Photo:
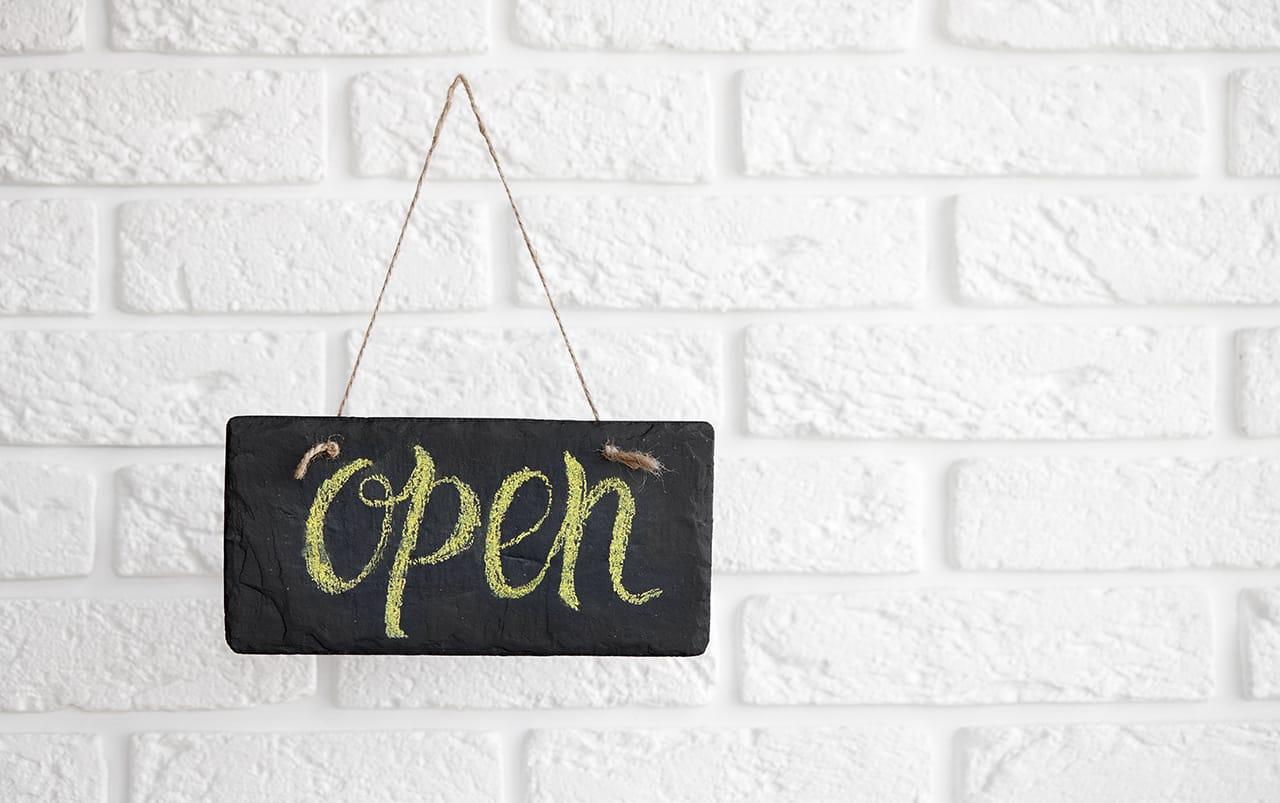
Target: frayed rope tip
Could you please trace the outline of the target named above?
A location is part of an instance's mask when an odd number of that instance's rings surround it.
[[[340,446],[334,441],[330,440],[316,444],[306,452],[298,465],[293,475],[295,479],[300,480],[304,478],[312,460],[322,454],[331,459],[336,459],[340,453]]]
[[[607,442],[601,450],[601,455],[607,460],[624,465],[634,470],[641,470],[654,476],[660,476],[664,470],[664,466],[658,459],[648,452],[620,450],[613,442]]]

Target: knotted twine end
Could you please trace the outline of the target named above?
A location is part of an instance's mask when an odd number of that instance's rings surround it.
[[[611,442],[607,442],[601,450],[601,455],[607,460],[621,464],[635,470],[641,470],[654,476],[660,476],[664,469],[663,464],[655,457],[647,452],[621,450]]]
[[[340,453],[340,447],[334,440],[319,443],[312,447],[304,454],[293,475],[296,480],[303,480],[312,460],[323,453],[330,459],[336,459]]]

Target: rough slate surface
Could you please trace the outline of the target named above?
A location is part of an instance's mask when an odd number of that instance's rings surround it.
[[[484,419],[238,417],[228,421],[224,563],[227,641],[235,651],[252,653],[697,655],[705,650],[709,634],[713,449],[712,426],[693,422],[592,422]],[[357,458],[373,461],[341,485],[324,519],[324,547],[339,578],[353,580],[376,553],[384,512],[360,501],[361,482],[368,500],[382,499],[382,484],[366,478],[382,474],[397,495],[404,489],[415,464],[414,445],[423,447],[435,463],[435,478],[456,476],[475,490],[481,519],[469,548],[439,563],[408,567],[400,619],[404,637],[389,637],[385,620],[391,566],[402,539],[407,502],[396,503],[384,553],[360,583],[342,593],[327,593],[313,578],[305,560],[307,519],[321,484]],[[544,473],[551,483],[551,507],[541,527],[501,551],[503,572],[512,586],[531,581],[544,564],[567,509],[566,451],[584,467],[587,490],[609,476],[623,479],[635,499],[635,512],[622,575],[626,589],[636,595],[657,587],[661,594],[640,604],[624,601],[614,591],[608,559],[618,495],[607,493],[586,520],[575,572],[579,610],[574,610],[559,596],[564,554],[552,558],[543,581],[524,597],[498,598],[485,578],[484,545],[494,495],[505,478],[525,467]],[[458,517],[459,492],[446,484],[435,489],[426,506],[414,558],[434,552],[451,532]],[[502,523],[501,540],[505,544],[536,523],[546,506],[544,486],[534,479],[518,489]],[[668,469],[659,479],[604,460],[598,453],[605,441],[655,454]],[[311,445],[331,437],[343,446],[339,459],[317,458],[303,481],[291,477],[298,460]]]

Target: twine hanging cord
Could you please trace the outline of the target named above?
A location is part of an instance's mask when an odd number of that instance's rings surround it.
[[[459,73],[449,86],[443,106],[434,127],[433,134],[379,292],[338,407],[337,417],[343,416],[355,379],[367,347],[401,250],[413,214],[416,208],[431,161],[439,142],[445,121],[450,113],[456,89],[461,86],[465,92],[475,121],[503,187],[522,239],[536,272],[585,398],[596,422],[601,422],[601,416],[587,384],[583,371],[551,292],[544,272],[507,179],[496,150],[476,103],[471,86],[465,77]],[[622,450],[610,441],[599,452],[605,459],[657,476],[664,470],[661,462],[650,453]],[[335,460],[341,453],[340,447],[333,439],[313,445],[303,456],[294,473],[296,479],[303,479],[312,460],[322,455]]]

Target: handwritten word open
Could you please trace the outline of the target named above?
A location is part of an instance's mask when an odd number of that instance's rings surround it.
[[[401,627],[401,608],[410,567],[439,564],[469,549],[482,522],[479,498],[470,486],[456,476],[437,477],[433,459],[421,446],[414,446],[415,468],[399,493],[384,474],[368,473],[353,486],[358,499],[368,508],[382,511],[379,537],[371,557],[354,577],[344,578],[336,573],[325,542],[326,517],[332,504],[356,474],[372,467],[374,462],[362,458],[344,464],[318,488],[306,522],[304,556],[309,575],[321,590],[337,595],[359,586],[383,560],[391,542],[394,514],[403,505],[407,505],[402,532],[390,568],[385,609],[386,636],[405,639],[408,635]],[[562,555],[558,595],[573,611],[581,608],[575,585],[575,572],[584,526],[594,507],[608,494],[617,494],[617,507],[608,554],[612,591],[623,601],[639,606],[659,596],[663,590],[654,588],[635,595],[624,587],[622,576],[636,505],[628,485],[617,477],[606,478],[588,488],[583,466],[566,451],[563,456],[567,483],[566,514],[539,572],[528,582],[513,586],[507,579],[501,561],[503,551],[518,544],[541,528],[552,510],[553,484],[545,473],[525,467],[505,477],[489,506],[483,549],[486,583],[496,597],[516,600],[536,590],[547,574],[555,557]],[[452,532],[434,552],[414,558],[425,510],[434,490],[449,484],[458,493],[459,510]],[[530,527],[504,539],[502,530],[504,519],[518,491],[527,484],[544,490],[546,503],[541,516]]]

